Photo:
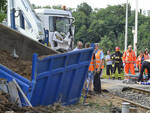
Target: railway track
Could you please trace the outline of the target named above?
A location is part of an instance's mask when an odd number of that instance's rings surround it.
[[[124,88],[123,91],[127,90],[131,90],[132,91],[144,94],[149,94],[150,97],[150,90],[140,88],[132,87],[126,87],[128,88]]]
[[[150,110],[150,90],[140,88],[130,87],[127,87],[123,88],[122,92],[120,92],[120,95],[118,92],[115,94],[112,95],[117,96],[120,100],[133,104],[131,105],[135,105],[137,107],[144,108],[142,109]]]

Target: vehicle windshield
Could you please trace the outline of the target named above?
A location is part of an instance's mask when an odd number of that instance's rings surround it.
[[[61,33],[61,32],[67,34],[69,32],[70,26],[69,27],[70,22],[69,18],[61,17],[55,17],[54,22],[55,20],[54,24],[55,22],[55,30]]]

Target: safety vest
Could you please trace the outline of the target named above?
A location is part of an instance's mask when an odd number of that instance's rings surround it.
[[[93,55],[89,66],[89,71],[94,71],[94,61],[93,57],[94,57]]]
[[[125,61],[135,61],[136,63],[136,59],[135,52],[133,51],[129,52],[129,50],[128,50],[124,53],[123,58],[123,62],[126,63]]]
[[[101,63],[101,61],[100,57],[101,51],[99,49],[95,55],[96,61],[96,69],[98,69]],[[101,69],[105,68],[104,67],[104,64],[102,64]]]

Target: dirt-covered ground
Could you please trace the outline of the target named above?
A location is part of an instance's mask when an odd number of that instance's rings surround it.
[[[75,105],[67,106],[61,106],[60,104],[56,104],[47,106],[32,107],[23,107],[21,108],[16,105],[17,104],[11,103],[9,102],[8,98],[9,96],[7,94],[0,92],[0,113],[7,113],[9,111],[14,111],[10,113],[116,113],[116,111],[118,111],[117,113],[121,113],[121,103],[123,102],[116,97],[107,93],[103,93],[100,95],[88,96],[86,103],[87,104],[83,104],[83,95],[81,98],[79,103]],[[138,108],[138,112],[136,113],[146,113],[146,110],[143,110]]]
[[[29,79],[31,79],[30,75],[31,77],[32,63],[31,61],[25,61],[18,59],[12,57],[11,54],[3,50],[0,50],[0,64],[1,64],[12,70],[17,73]]]
[[[97,95],[95,96],[91,96],[87,99],[87,103],[89,104],[84,105],[82,104],[83,100],[82,96],[81,99],[79,103],[75,105],[67,106],[62,106],[58,104],[56,104],[52,106],[42,106],[30,108],[31,107],[25,107],[21,108],[19,107],[14,103],[10,103],[8,98],[9,96],[7,94],[0,92],[0,113],[4,113],[8,111],[14,111],[16,113],[111,113],[113,107],[117,106],[119,107],[121,102],[119,100],[117,101],[113,101],[115,98],[113,96],[109,96],[108,94]]]

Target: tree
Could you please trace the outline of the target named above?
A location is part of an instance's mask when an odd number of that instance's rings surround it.
[[[112,50],[113,44],[111,40],[109,40],[109,37],[106,36],[102,37],[102,38],[99,44],[100,48],[103,48],[104,54],[105,52],[106,54],[107,50]]]
[[[2,13],[6,13],[7,7],[7,0],[0,0],[0,12]]]
[[[85,25],[84,25],[80,27],[79,32],[77,32],[76,37],[76,41],[80,41],[79,40],[83,42],[84,43],[88,42],[87,39],[87,29]]]
[[[81,4],[77,6],[77,11],[79,11],[84,12],[88,17],[92,11],[91,5],[90,7],[87,3],[84,2],[82,3]]]
[[[7,11],[7,3],[6,5],[7,1],[5,0],[0,0],[0,22],[2,22],[6,17],[6,11],[7,13],[6,9]]]

